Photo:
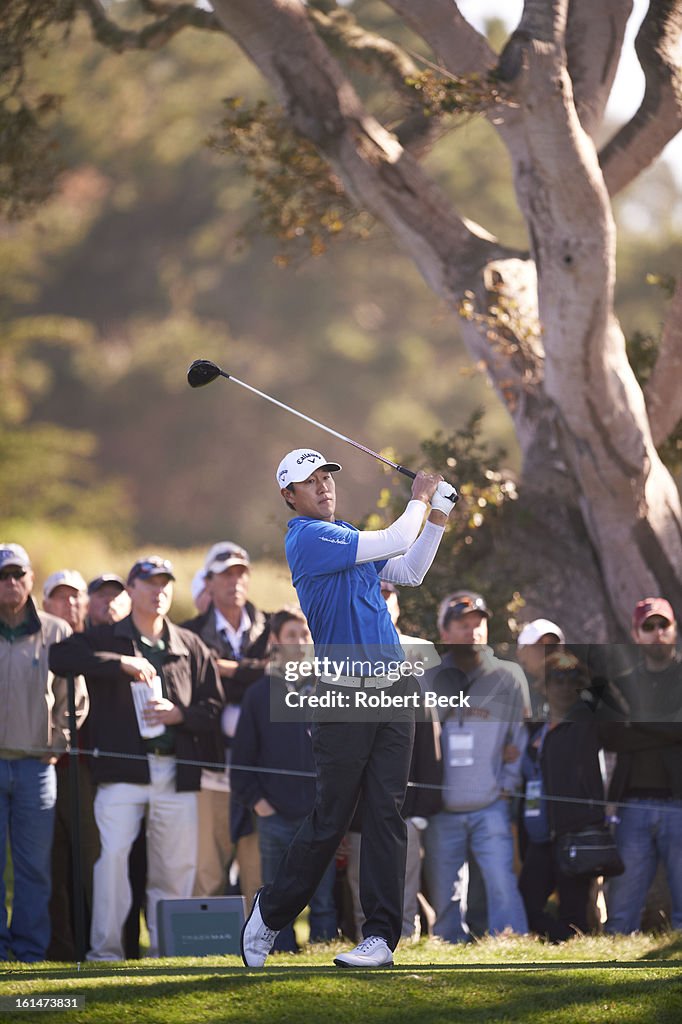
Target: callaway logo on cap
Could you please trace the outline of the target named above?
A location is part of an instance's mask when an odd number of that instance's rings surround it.
[[[276,480],[279,488],[283,488],[292,483],[302,482],[318,469],[322,469],[332,472],[338,471],[342,468],[340,464],[327,461],[320,452],[306,449],[297,449],[288,453],[279,464],[276,474]]]

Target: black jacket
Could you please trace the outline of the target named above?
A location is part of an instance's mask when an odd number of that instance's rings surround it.
[[[563,799],[549,801],[549,824],[552,837],[603,824],[605,816],[603,783],[599,761],[600,738],[598,724],[591,710],[579,701],[567,719],[548,731],[542,747],[541,762],[544,796]],[[529,740],[529,756],[533,756],[532,735]]]
[[[124,782],[146,784],[150,779],[144,739],[140,736],[130,687],[131,677],[120,668],[121,655],[144,657],[138,645],[132,620],[130,616],[120,622],[96,627],[52,646],[49,653],[50,668],[58,675],[85,675],[90,698],[89,733],[93,748],[101,753],[92,758],[93,779],[97,783]],[[175,754],[178,759],[176,785],[177,791],[195,791],[200,788],[201,764],[186,764],[182,761],[217,763],[221,766],[224,758],[220,719],[224,698],[216,667],[206,646],[192,633],[168,621],[167,659],[163,671],[169,699],[183,710],[183,722],[175,727]],[[109,755],[118,753],[140,755],[135,758],[122,758]]]
[[[229,644],[216,629],[214,604],[211,604],[205,613],[183,623],[183,627],[198,635],[216,657],[234,661],[236,653],[241,653],[240,663],[233,676],[222,680],[226,703],[240,704],[247,688],[263,674],[264,668],[261,662],[266,657],[269,635],[269,618],[248,601],[245,606],[252,624],[244,639],[241,652],[235,652]]]
[[[609,716],[601,723],[601,736],[604,748],[617,752],[617,759],[609,790],[609,799],[619,803],[626,795],[629,788],[637,788],[637,778],[633,776],[636,752],[657,751],[664,765],[672,798],[682,799],[682,660],[678,653],[669,668],[660,673],[649,673],[640,664],[618,680],[618,690],[626,710]]]
[[[251,809],[260,799],[265,798],[283,818],[290,819],[304,818],[312,809],[315,797],[316,771],[308,725],[303,721],[271,721],[271,690],[280,690],[279,702],[283,705],[286,688],[286,683],[275,675],[265,675],[249,688],[244,698],[242,709],[232,747],[231,788],[233,798]],[[272,770],[262,773],[251,771],[240,771],[237,766],[260,767]],[[310,778],[303,775],[287,775],[287,771],[310,773]],[[276,769],[285,774],[277,774]]]

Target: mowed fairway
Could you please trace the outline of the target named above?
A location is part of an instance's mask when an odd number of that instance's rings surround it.
[[[286,1024],[333,1024],[337,1021],[404,1024],[480,1024],[484,1022],[595,1023],[608,1021],[677,1024],[682,1020],[682,941],[678,935],[624,939],[579,938],[561,947],[549,947],[529,939],[500,938],[457,949],[429,941],[400,948],[394,969],[371,971],[343,971],[329,966],[340,945],[318,947],[299,956],[274,956],[264,970],[246,970],[235,957],[150,960],[111,965],[27,965],[7,965],[0,977],[0,995],[24,997],[85,995],[86,1007],[81,1011],[24,1011],[0,1014],[0,1019],[43,1022],[71,1020],[106,1023],[121,1021],[179,1024],[231,1022],[276,1022]]]

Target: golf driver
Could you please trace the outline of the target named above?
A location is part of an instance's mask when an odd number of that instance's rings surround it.
[[[193,388],[203,387],[221,376],[245,388],[255,394],[358,449],[391,467],[400,473],[412,479],[417,476],[414,472],[402,466],[318,421],[266,394],[223,370],[210,360],[204,359],[198,359],[193,361],[188,370],[187,377],[189,385]],[[457,491],[452,499],[454,504],[458,498]]]

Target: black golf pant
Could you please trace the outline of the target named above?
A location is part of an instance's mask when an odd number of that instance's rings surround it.
[[[376,935],[384,938],[391,949],[395,949],[401,934],[407,842],[407,833],[401,810],[405,798],[414,734],[413,715],[405,714],[401,719],[391,721],[320,722],[313,725],[312,740],[318,776],[315,803],[311,813],[302,825],[278,868],[273,882],[263,888],[260,900],[261,914],[266,925],[277,930],[292,922],[308,904],[349,825],[359,799],[363,798],[363,817],[360,868],[360,898],[365,919],[364,936]]]

